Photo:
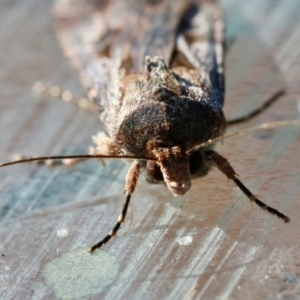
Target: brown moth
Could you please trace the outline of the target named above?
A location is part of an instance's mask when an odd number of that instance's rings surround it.
[[[122,211],[116,224],[107,236],[88,250],[92,253],[115,235],[125,219],[129,203],[136,186],[141,169],[145,169],[148,181],[164,183],[173,195],[184,195],[190,188],[192,179],[205,176],[214,165],[238,186],[251,202],[255,202],[258,206],[286,222],[291,221],[288,217],[257,199],[243,184],[227,160],[212,149],[212,142],[223,135],[227,124],[222,110],[225,90],[223,59],[223,31],[224,27],[222,13],[216,2],[207,0],[183,1],[166,0],[158,1],[145,0],[91,1],[57,1],[54,7],[58,36],[65,54],[77,72],[90,97],[89,108],[98,114],[107,127],[107,133],[100,133],[93,138],[95,145],[87,156],[68,156],[68,158],[87,158],[91,157],[126,158],[134,159],[127,173],[125,186],[126,198]],[[238,121],[242,121],[253,116],[281,96],[283,92],[279,91],[264,106]],[[30,161],[48,159],[41,157],[21,161]],[[52,159],[66,157],[48,157]]]

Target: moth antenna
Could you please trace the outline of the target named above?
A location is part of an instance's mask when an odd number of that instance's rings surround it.
[[[216,138],[207,141],[192,148],[185,153],[190,154],[191,154],[196,151],[203,148],[216,143],[235,136],[240,136],[249,134],[249,133],[261,130],[273,128],[277,128],[291,126],[300,126],[300,120],[286,120],[284,121],[280,121],[265,123],[237,131],[232,133],[226,134]]]
[[[84,160],[91,159],[103,158],[112,159],[130,159],[145,160],[149,160],[156,161],[156,159],[152,157],[147,157],[127,155],[111,155],[91,154],[86,154],[82,155],[72,155],[52,156],[48,156],[34,157],[23,159],[13,161],[0,164],[0,167],[3,167],[11,165],[25,163],[37,161],[53,160],[70,159],[80,159]]]

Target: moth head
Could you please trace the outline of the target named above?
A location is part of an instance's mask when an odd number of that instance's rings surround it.
[[[158,181],[164,181],[171,192],[174,196],[183,195],[190,189],[191,185],[191,179],[189,159],[188,155],[180,147],[177,146],[169,148],[157,147],[152,150],[156,158],[156,161],[147,161],[147,170],[148,174],[154,179]]]

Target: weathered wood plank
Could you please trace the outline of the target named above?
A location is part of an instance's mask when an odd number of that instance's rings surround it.
[[[215,169],[206,178],[194,182],[191,190],[185,197],[173,198],[164,186],[149,186],[141,179],[134,195],[127,222],[118,237],[92,256],[88,255],[85,249],[107,233],[114,223],[123,202],[122,193],[127,166],[120,162],[111,161],[104,170],[99,163],[92,161],[70,168],[49,168],[26,165],[0,169],[0,200],[0,293],[2,299],[51,299],[55,298],[122,299],[265,299],[298,298],[300,293],[299,274],[299,245],[298,229],[300,225],[299,156],[299,128],[284,128],[252,134],[238,139],[225,140],[217,150],[228,158],[246,185],[265,202],[281,210],[293,219],[288,225],[250,205],[245,197]],[[11,154],[16,152],[31,155],[84,153],[91,142],[90,136],[101,130],[102,126],[96,117],[55,100],[31,96],[31,88],[36,80],[57,84],[80,95],[84,94],[75,76],[62,55],[51,25],[51,1],[26,0],[10,1],[1,0],[0,5],[0,108],[0,153],[1,161],[8,160]],[[298,98],[300,84],[298,63],[300,50],[299,10],[300,4],[298,0],[256,1],[241,4],[236,0],[221,0],[227,16],[228,38],[234,41],[229,50],[227,61],[227,90],[225,112],[228,117],[237,117],[256,107],[281,86],[287,86],[287,94],[263,114],[247,123],[229,130],[235,130],[260,123],[299,117]]]

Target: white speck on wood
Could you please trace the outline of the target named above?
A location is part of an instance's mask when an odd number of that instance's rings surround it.
[[[61,237],[63,238],[68,236],[69,234],[69,229],[67,228],[60,228],[62,229],[58,229],[57,232],[57,237]]]
[[[182,238],[178,238],[176,241],[180,244],[178,245],[185,245],[183,246],[190,245],[193,241],[193,237],[189,235],[190,236],[186,236]]]

